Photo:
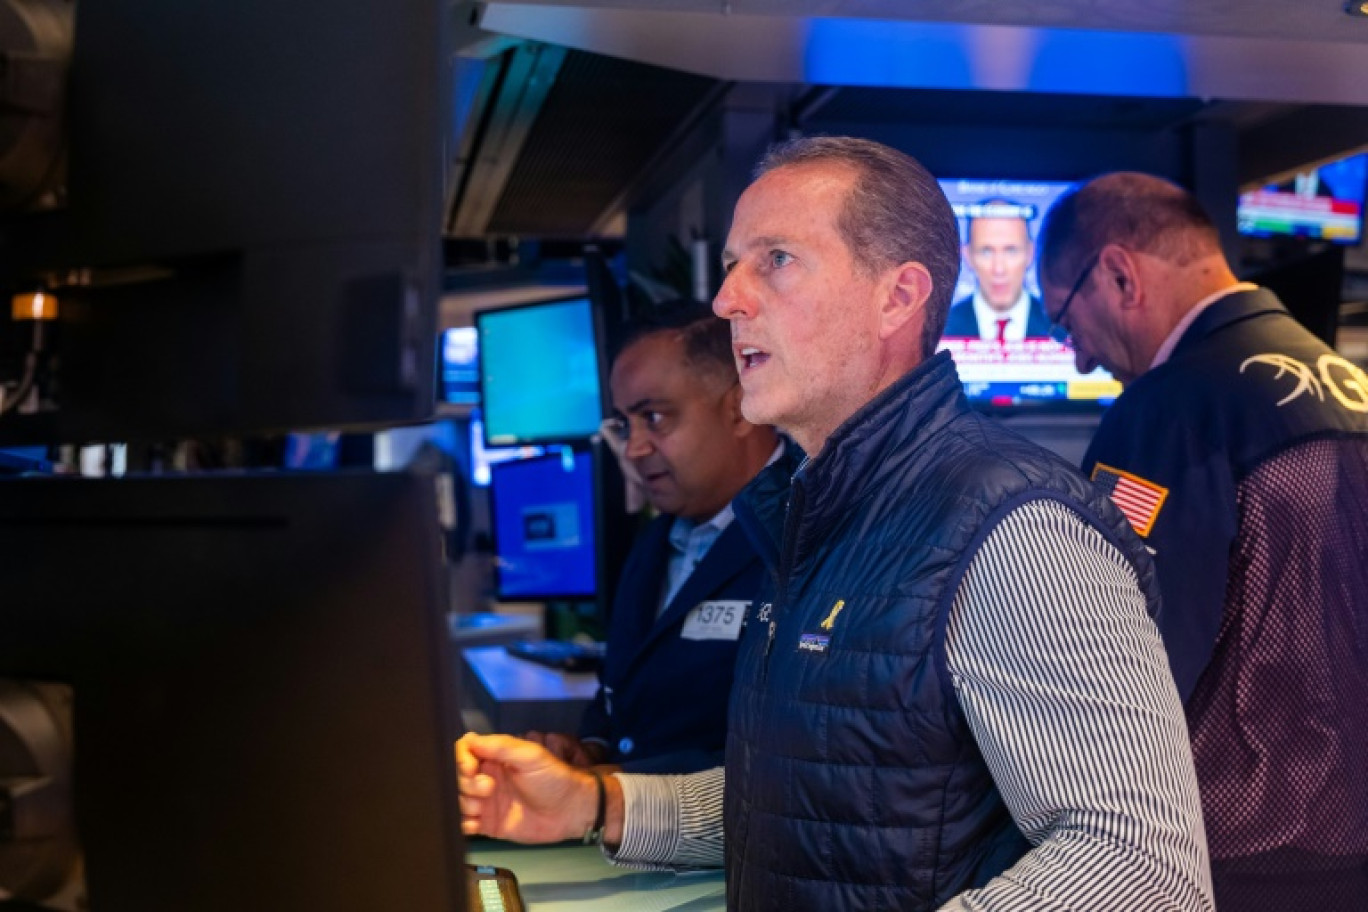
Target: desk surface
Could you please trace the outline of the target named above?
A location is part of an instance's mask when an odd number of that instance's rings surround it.
[[[566,672],[510,656],[502,646],[482,646],[463,649],[463,657],[494,699],[502,701],[548,701],[555,700],[588,701],[597,693],[598,679],[594,672]]]
[[[596,673],[569,673],[513,657],[501,646],[481,646],[462,649],[467,707],[479,711],[484,724],[472,716],[473,728],[521,735],[530,730],[553,732],[574,732],[578,730],[585,709],[597,691],[598,679]]]
[[[725,908],[725,885],[722,871],[681,874],[637,871],[608,864],[597,847],[569,845],[533,847],[476,839],[468,845],[467,861],[508,868],[516,875],[528,912],[716,912]]]

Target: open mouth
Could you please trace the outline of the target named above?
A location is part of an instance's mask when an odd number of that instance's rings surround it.
[[[743,346],[738,349],[742,364],[742,371],[751,370],[758,367],[770,359],[770,354],[752,346]]]

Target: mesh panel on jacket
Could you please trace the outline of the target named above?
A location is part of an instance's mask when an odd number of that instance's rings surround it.
[[[1188,712],[1214,870],[1240,871],[1246,860],[1251,873],[1276,878],[1279,870],[1325,869],[1316,889],[1330,889],[1323,908],[1357,908],[1368,887],[1368,438],[1319,438],[1298,444],[1266,460],[1240,482],[1237,492],[1239,531],[1233,546],[1225,609],[1212,660],[1189,703]]]

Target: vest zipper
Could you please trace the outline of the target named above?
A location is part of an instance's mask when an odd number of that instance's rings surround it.
[[[789,503],[785,513],[784,530],[781,545],[776,586],[776,597],[768,629],[768,634],[761,667],[761,683],[767,680],[770,655],[774,644],[777,628],[777,620],[787,600],[789,578],[794,563],[797,532],[805,501],[805,497],[800,480],[795,476],[791,483]]]

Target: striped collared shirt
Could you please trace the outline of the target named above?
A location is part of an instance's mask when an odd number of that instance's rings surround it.
[[[1162,645],[1133,572],[1119,552],[1071,510],[1053,501],[1035,501],[1014,509],[979,547],[958,589],[948,621],[946,655],[960,705],[1012,817],[1034,848],[1009,870],[979,889],[965,891],[942,908],[950,912],[1022,912],[1039,909],[1212,910],[1210,873],[1197,784],[1183,712]],[[680,868],[722,865],[723,768],[718,768],[687,776],[620,776],[626,808],[624,839],[612,860],[634,866]]]

